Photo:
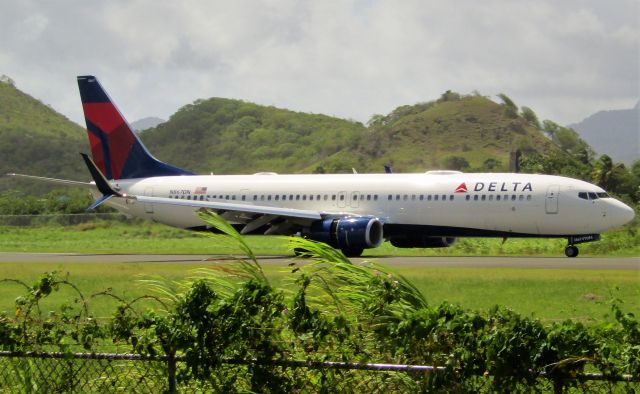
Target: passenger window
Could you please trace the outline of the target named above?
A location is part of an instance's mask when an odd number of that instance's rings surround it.
[[[512,201],[515,201],[516,199],[516,195],[512,195],[511,198]]]
[[[488,198],[489,201],[493,201],[493,195],[489,195]]]
[[[374,201],[377,201],[378,199],[378,195],[376,195],[378,194],[374,195]]]
[[[344,201],[345,197],[344,195],[340,195],[339,198],[340,201]]]
[[[454,195],[450,195],[449,198],[450,201],[453,201],[454,199]]]
[[[527,201],[531,201],[532,200],[532,196],[531,195],[527,195]]]
[[[354,194],[352,198],[353,198],[354,201],[357,201],[358,199],[358,195],[356,194]]]
[[[523,201],[524,200],[524,196],[523,195],[519,195],[519,201]]]
[[[296,199],[297,201],[300,200],[300,195],[296,195]]]
[[[477,201],[479,197],[477,196],[479,195],[474,195],[473,197],[475,202],[476,201]]]
[[[438,201],[439,197],[439,195],[434,195],[434,201]]]
[[[421,194],[419,197],[419,200],[422,201],[424,200],[424,195]]]
[[[446,194],[445,196],[443,193],[442,198],[443,201],[446,200]]]
[[[246,200],[246,196],[244,195],[242,195],[241,200],[244,201]]]
[[[275,200],[278,201],[279,199],[279,195],[275,195]]]
[[[471,196],[467,194],[465,198],[466,198],[467,201],[469,201],[471,197]]]
[[[371,200],[371,196],[369,193],[367,196],[367,201],[370,201]]]
[[[313,201],[313,197],[315,196],[311,195],[309,196],[309,200]]]
[[[392,195],[388,195],[388,200],[391,201],[392,199]]]
[[[273,196],[269,195],[268,194],[268,199],[267,197],[268,201],[271,201],[271,197]]]
[[[427,198],[428,201],[431,201],[432,200],[432,196],[430,195],[428,195]]]
[[[257,199],[257,195],[253,195],[253,200],[256,201]]]
[[[326,202],[328,199],[328,195],[325,194],[323,198]]]
[[[500,201],[501,199],[501,195],[497,195],[496,197],[496,201]]]
[[[486,200],[486,195],[483,194],[481,197],[481,200],[484,201]]]
[[[318,197],[315,199],[320,200],[321,200],[321,195],[318,194],[316,197]]]
[[[416,197],[415,195],[412,195],[411,198],[412,201],[415,201]]]
[[[336,195],[332,195],[332,201],[335,201],[336,199]]]
[[[305,201],[306,201],[306,197],[308,197],[306,195],[302,195],[302,200]]]
[[[400,200],[400,195],[398,195],[400,194],[396,195],[396,201]]]

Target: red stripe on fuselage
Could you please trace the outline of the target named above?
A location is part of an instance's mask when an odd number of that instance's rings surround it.
[[[111,168],[112,175],[114,179],[119,179],[122,172],[130,151],[135,142],[135,137],[124,119],[115,107],[110,102],[105,103],[87,103],[83,104],[84,113],[86,118],[103,132],[107,137],[109,145]],[[105,161],[102,155],[102,147],[99,139],[89,133],[89,138],[91,142],[92,155],[101,170],[105,170]],[[98,141],[94,142],[93,137]],[[102,162],[101,167],[98,161]]]

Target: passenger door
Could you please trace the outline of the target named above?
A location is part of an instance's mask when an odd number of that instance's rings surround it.
[[[552,185],[548,187],[545,202],[545,209],[547,214],[557,214],[559,209],[558,199],[559,195],[559,185]]]

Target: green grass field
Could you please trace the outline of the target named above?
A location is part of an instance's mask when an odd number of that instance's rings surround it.
[[[98,221],[72,226],[15,227],[0,226],[0,252],[48,252],[154,254],[222,254],[228,252],[224,247],[208,238],[202,237],[195,233],[148,222],[137,223],[133,225],[126,223],[103,221]],[[421,249],[406,249],[394,248],[387,241],[380,248],[365,250],[365,256],[384,256],[388,255],[405,256],[497,256],[501,255],[526,256],[563,256],[566,239],[508,239],[504,244],[502,239],[484,238],[462,238],[449,248]],[[640,233],[634,229],[622,229],[604,234],[602,241],[580,245],[580,256],[640,256]],[[283,255],[288,254],[286,239],[278,237],[250,236],[246,239],[257,255]]]
[[[609,309],[607,301],[613,298],[624,299],[625,310],[640,314],[640,272],[620,270],[582,270],[562,269],[476,268],[444,268],[424,267],[417,264],[396,267],[396,271],[409,279],[419,288],[431,304],[446,302],[456,303],[468,309],[485,310],[496,304],[507,306],[524,315],[531,315],[547,321],[569,318],[590,321],[606,319]],[[218,255],[236,252],[224,242],[198,236],[192,233],[149,223],[133,225],[109,222],[99,222],[65,227],[0,227],[0,252],[146,253],[173,254],[205,254]],[[189,277],[193,269],[212,266],[214,262],[190,263],[69,263],[65,264],[43,263],[0,263],[0,278],[20,279],[31,285],[44,272],[55,270],[63,274],[69,273],[70,279],[87,296],[111,288],[116,295],[129,299],[151,293],[137,280],[157,275],[172,280],[182,280]],[[503,246],[501,240],[489,239],[466,239],[447,249],[396,249],[387,244],[381,248],[367,251],[366,255],[375,260],[375,256],[392,255],[562,255],[565,240],[509,240]],[[604,235],[604,241],[581,247],[581,255],[640,255],[636,234],[628,229]],[[249,244],[258,255],[287,255],[287,239],[279,237],[247,237]],[[25,291],[15,283],[2,282],[0,286],[0,310],[13,314],[15,298]],[[274,284],[286,286],[289,274],[285,264],[277,265],[265,260],[264,267]],[[99,297],[91,300],[91,309],[94,316],[106,317],[112,313],[117,302],[111,298]],[[69,288],[53,296],[42,307],[56,309],[61,303],[72,303],[76,295]],[[611,253],[605,253],[610,248],[616,249]]]
[[[606,319],[609,308],[607,301],[613,298],[625,300],[625,309],[636,313],[640,312],[640,272],[617,270],[526,269],[504,268],[437,268],[412,265],[395,268],[396,272],[403,275],[416,285],[431,304],[438,304],[444,301],[458,304],[468,309],[485,310],[496,304],[507,306],[524,315],[531,315],[547,321],[570,318],[591,321]],[[68,263],[64,264],[44,263],[32,263],[28,264],[8,263],[0,264],[0,278],[20,279],[28,284],[35,283],[42,273],[56,270],[62,275],[69,273],[69,280],[80,288],[85,297],[109,289],[126,300],[152,293],[138,280],[158,276],[175,281],[183,280],[193,275],[192,269],[215,266],[214,262],[190,263]],[[24,293],[24,288],[14,283],[0,283],[0,310],[13,314],[15,297]],[[263,267],[274,285],[286,288],[288,281],[293,277],[284,263],[277,264],[266,262]],[[117,302],[104,296],[90,300],[92,314],[98,317],[107,317],[112,313]],[[52,296],[42,305],[53,310],[62,303],[70,303],[77,297],[70,287]]]

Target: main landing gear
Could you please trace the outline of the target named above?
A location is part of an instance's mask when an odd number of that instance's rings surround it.
[[[586,235],[569,236],[568,241],[568,245],[565,249],[565,255],[570,258],[577,257],[579,253],[579,249],[574,245],[582,243],[591,242],[600,240],[600,234],[588,234]]]

